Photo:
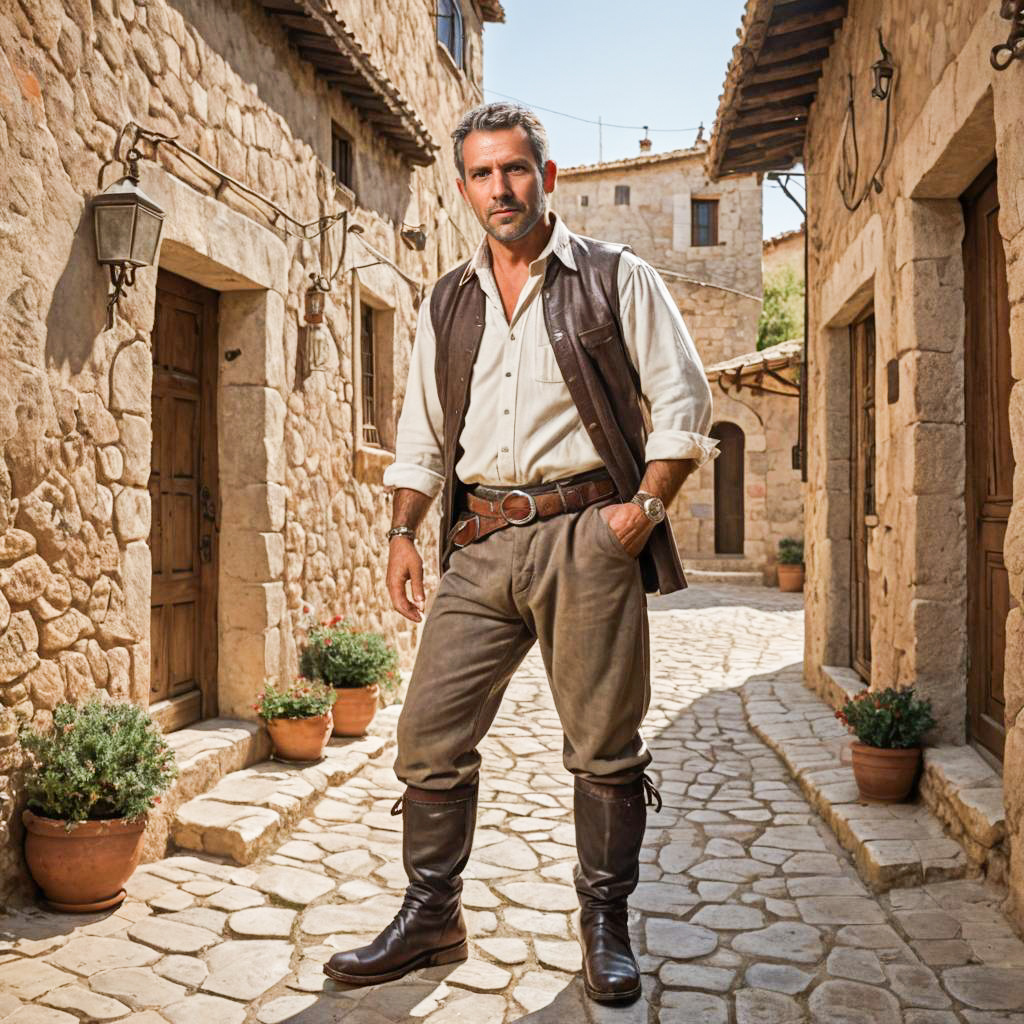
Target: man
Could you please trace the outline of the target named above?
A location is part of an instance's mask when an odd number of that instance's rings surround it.
[[[459,189],[487,234],[472,259],[443,277],[421,309],[394,462],[384,480],[395,488],[387,588],[398,612],[419,623],[424,606],[423,569],[414,534],[435,495],[442,490],[441,583],[427,620],[398,730],[397,776],[405,783],[403,859],[411,883],[396,919],[369,946],[333,955],[324,972],[349,984],[373,984],[468,956],[459,877],[469,858],[475,821],[480,756],[477,751],[515,669],[538,639],[564,733],[564,763],[574,777],[574,807],[579,863],[576,873],[586,992],[598,1002],[629,1003],[640,995],[640,978],[627,931],[627,897],[634,890],[651,786],[643,772],[652,759],[638,731],[650,701],[646,591],[670,592],[685,585],[664,509],[690,472],[712,455],[710,390],[682,319],[656,272],[622,247],[575,236],[546,207],[557,178],[543,127],[530,110],[498,102],[469,111],[453,134]]]

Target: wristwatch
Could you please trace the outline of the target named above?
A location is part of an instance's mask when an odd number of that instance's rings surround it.
[[[640,507],[652,524],[659,524],[665,519],[666,513],[665,506],[661,499],[646,492],[639,491],[629,500]]]
[[[389,542],[396,537],[405,537],[411,540],[415,543],[416,538],[415,531],[408,526],[400,525],[391,528],[387,533],[387,538]]]

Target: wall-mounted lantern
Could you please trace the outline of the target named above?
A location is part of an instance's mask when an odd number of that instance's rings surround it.
[[[330,282],[324,277],[311,272],[310,277],[312,283],[305,293],[304,311],[305,323],[310,324],[323,324],[325,307],[325,298],[330,289]]]
[[[891,58],[891,54],[886,48],[882,39],[881,30],[879,30],[878,36],[881,56],[871,67],[874,82],[871,95],[880,100],[886,100],[889,95],[895,70]]]
[[[139,154],[134,150],[129,155],[129,173],[93,198],[92,202],[98,263],[109,267],[113,292],[108,299],[107,329],[113,328],[116,305],[126,289],[134,285],[136,268],[155,264],[165,214],[161,208],[139,188],[137,164]]]

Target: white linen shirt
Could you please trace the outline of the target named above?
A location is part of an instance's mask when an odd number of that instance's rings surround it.
[[[455,470],[463,483],[499,486],[531,486],[564,478],[604,465],[587,433],[556,362],[544,320],[541,291],[548,260],[554,257],[575,270],[569,231],[556,216],[552,233],[544,251],[533,261],[511,318],[507,320],[493,271],[486,237],[464,273],[463,282],[476,273],[485,296],[485,327],[471,377],[470,397],[460,441],[463,451]],[[698,355],[677,306],[654,268],[626,250],[619,261],[618,282],[623,339],[650,407],[651,427],[645,450],[646,461],[694,459],[699,466],[717,454],[717,441],[706,436],[711,422],[711,392]],[[414,489],[433,498],[443,486],[443,412],[436,386],[434,367],[436,345],[428,298],[421,303],[405,398],[397,429],[396,459],[384,472],[385,485]]]

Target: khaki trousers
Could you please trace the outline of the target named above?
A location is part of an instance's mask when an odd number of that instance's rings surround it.
[[[564,735],[563,763],[575,776],[606,783],[627,783],[640,775],[652,759],[638,731],[650,702],[648,609],[638,562],[627,553],[594,504],[585,510],[498,531],[453,554],[425,623],[417,659],[398,726],[397,775],[404,783],[428,789],[446,789],[472,782],[482,761],[476,748],[493,721],[510,678],[537,640]]]

